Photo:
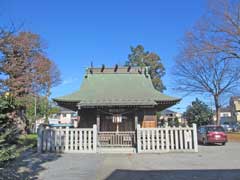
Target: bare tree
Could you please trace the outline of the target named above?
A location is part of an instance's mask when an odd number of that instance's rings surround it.
[[[220,55],[226,59],[235,59],[240,60],[240,0],[209,0],[207,13],[202,16],[196,23],[192,30],[186,33],[185,42],[186,42],[192,45],[190,50],[194,51],[191,53],[214,53]]]
[[[216,112],[217,123],[220,124],[219,119],[220,97],[227,93],[231,93],[235,90],[240,87],[240,63],[236,61],[231,61],[227,59],[219,57],[214,54],[189,55],[187,50],[181,52],[176,62],[175,73],[177,82],[180,90],[185,92],[194,93],[208,93],[213,97],[215,106]]]
[[[174,69],[177,82],[179,86],[179,90],[190,93],[203,93],[209,94],[213,97],[216,110],[217,125],[220,123],[219,116],[220,100],[224,94],[236,92],[236,91],[240,86],[240,65],[239,61],[240,57],[240,1],[232,0],[221,0],[209,1],[209,5],[208,12],[197,21],[195,25],[191,30],[187,31],[180,45],[181,49],[176,61],[176,65]]]

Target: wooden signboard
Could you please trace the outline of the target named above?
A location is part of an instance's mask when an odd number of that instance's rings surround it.
[[[155,115],[144,115],[144,118],[142,124],[142,128],[156,128],[157,126],[157,116]]]

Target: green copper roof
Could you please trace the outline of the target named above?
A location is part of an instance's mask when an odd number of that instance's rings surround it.
[[[154,106],[162,102],[168,102],[174,104],[180,100],[176,98],[165,95],[155,90],[153,86],[151,81],[150,76],[143,73],[100,73],[102,72],[95,73],[93,72],[86,75],[81,86],[80,90],[71,94],[61,97],[53,99],[54,101],[59,102],[74,102],[79,103],[79,105],[83,107],[88,106],[98,106],[121,105],[150,105]]]

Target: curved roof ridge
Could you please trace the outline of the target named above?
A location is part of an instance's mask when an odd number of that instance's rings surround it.
[[[155,89],[152,83],[150,76],[145,74],[133,73],[120,73],[92,73],[85,77],[81,85],[80,90],[65,96],[53,99],[54,101],[59,102],[76,102],[81,104],[84,106],[110,105],[143,105],[155,105],[159,102],[163,101],[175,103],[181,100],[180,99],[169,96],[159,92]]]

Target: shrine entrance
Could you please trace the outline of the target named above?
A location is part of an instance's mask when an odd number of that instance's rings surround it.
[[[134,117],[134,113],[130,111],[126,111],[125,109],[110,109],[106,112],[101,112],[101,113],[97,118],[97,123],[99,128],[98,133],[98,143],[99,147],[116,147],[120,148],[129,147],[136,147],[136,130],[135,132],[136,127]]]
[[[136,135],[135,131],[127,131],[113,132],[109,132],[105,131],[107,132],[98,132],[98,143],[99,147],[122,147],[120,148],[129,147],[135,147],[136,145]]]

